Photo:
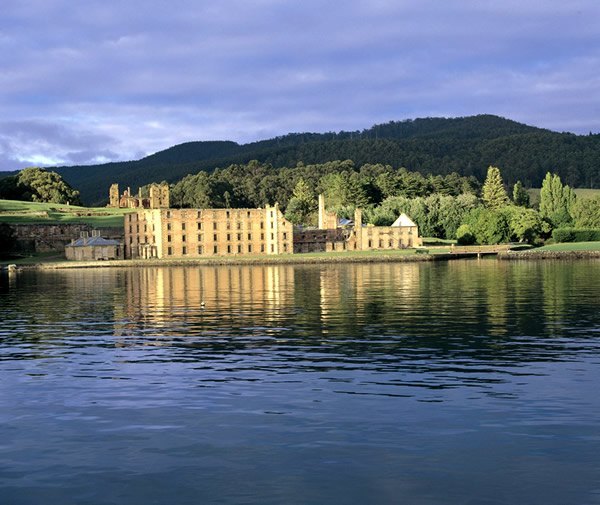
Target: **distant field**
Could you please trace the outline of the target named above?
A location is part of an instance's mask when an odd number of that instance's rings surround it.
[[[573,190],[578,198],[587,199],[593,198],[600,195],[600,189],[578,188]],[[530,201],[531,205],[538,205],[540,200],[540,192],[541,188],[532,188],[528,190],[530,197]]]
[[[64,205],[66,204],[44,203],[26,202],[11,200],[0,200],[0,222],[19,224],[55,224],[84,223],[96,227],[115,227],[123,225],[123,214],[132,211],[129,209],[116,209],[103,207],[97,208],[92,208]]]
[[[600,242],[578,242],[574,243],[565,243],[555,244],[544,246],[540,248],[536,249],[536,251],[595,251],[600,250]]]

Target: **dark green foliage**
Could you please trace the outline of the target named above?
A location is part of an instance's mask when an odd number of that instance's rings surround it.
[[[456,237],[458,245],[471,245],[475,243],[476,239],[469,225],[463,223],[458,229],[456,233]]]
[[[510,219],[510,215],[502,209],[498,210],[485,208],[475,208],[467,217],[466,222],[473,234],[478,244],[497,244],[510,241],[511,237]]]
[[[553,230],[552,237],[556,243],[567,242],[591,242],[600,241],[600,229],[590,229],[568,228],[558,228]]]
[[[333,160],[352,159],[356,165],[379,164],[405,168],[411,173],[420,172],[429,175],[447,175],[453,172],[482,181],[489,165],[502,167],[504,180],[511,186],[519,179],[528,187],[538,187],[546,172],[555,170],[570,186],[595,188],[600,186],[600,135],[579,136],[567,133],[558,133],[528,126],[491,115],[481,115],[470,117],[449,119],[431,118],[392,122],[361,131],[319,134],[313,133],[291,134],[264,141],[241,145],[231,142],[193,142],[174,147],[137,161],[80,167],[63,167],[56,169],[69,182],[80,189],[86,203],[106,202],[109,184],[116,182],[123,186],[134,187],[165,179],[172,183],[189,174],[204,171],[212,172],[216,167],[226,167],[233,164],[243,165],[254,159],[277,168],[294,167],[300,162],[306,165],[324,164]],[[402,195],[417,196],[409,192],[421,181],[410,181],[409,186],[402,188]],[[444,188],[436,187],[428,191],[445,193]],[[389,181],[383,185],[387,188],[396,183]],[[469,191],[463,188],[453,195]]]
[[[70,185],[65,182],[59,174],[36,167],[31,167],[21,171],[16,175],[0,180],[0,198],[36,202],[43,202],[78,205],[81,203],[79,199],[79,192],[73,189]]]
[[[530,203],[530,196],[526,189],[523,186],[520,180],[515,183],[513,190],[513,203],[518,206],[525,207],[529,207]]]
[[[13,228],[9,225],[5,223],[0,223],[0,259],[9,258],[11,254],[14,250],[17,242],[16,236]]]

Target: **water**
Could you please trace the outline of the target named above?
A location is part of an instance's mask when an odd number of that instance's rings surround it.
[[[389,503],[424,504],[600,504],[600,302],[600,262],[511,263],[484,260],[431,264],[390,264],[250,267],[111,269],[25,273],[0,279],[0,504],[283,504]]]

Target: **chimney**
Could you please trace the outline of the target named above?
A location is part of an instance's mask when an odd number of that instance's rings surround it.
[[[325,229],[325,201],[324,196],[323,194],[319,194],[318,199],[318,228],[321,229]]]

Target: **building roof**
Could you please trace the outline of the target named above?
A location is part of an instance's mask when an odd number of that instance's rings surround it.
[[[73,243],[66,245],[73,247],[96,246],[117,246],[121,244],[118,240],[111,239],[107,239],[97,236],[93,237],[83,238],[76,239]]]
[[[402,213],[392,225],[394,227],[415,227],[416,225],[406,214]]]

